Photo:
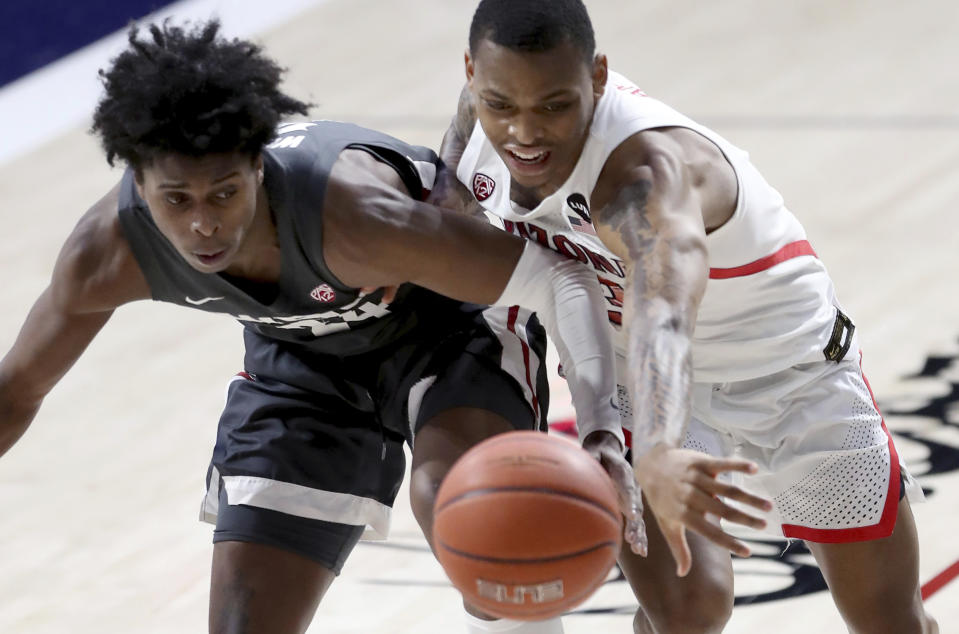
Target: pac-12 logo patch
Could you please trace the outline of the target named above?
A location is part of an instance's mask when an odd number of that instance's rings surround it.
[[[573,211],[589,224],[591,221],[588,203],[584,195],[577,193],[573,193],[567,199],[567,203]]]
[[[489,198],[492,194],[495,188],[495,181],[485,174],[477,172],[474,175],[472,183],[472,188],[474,195],[478,201],[482,202]]]
[[[334,289],[325,283],[313,289],[310,294],[311,298],[317,301],[327,303],[335,300],[336,295]]]

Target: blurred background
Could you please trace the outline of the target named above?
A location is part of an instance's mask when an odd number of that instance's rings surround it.
[[[959,307],[954,279],[959,268],[959,71],[959,5],[942,0],[916,2],[797,0],[787,3],[587,0],[599,46],[615,69],[655,96],[742,146],[804,224],[813,245],[833,275],[842,303],[859,327],[865,368],[902,453],[927,491],[928,503],[915,507],[922,549],[921,579],[943,632],[959,632],[959,546],[954,537],[959,511]],[[7,633],[198,632],[205,629],[211,527],[196,521],[224,386],[242,364],[240,327],[228,319],[153,303],[124,306],[47,401],[27,435],[0,462],[0,631]],[[188,0],[178,3],[4,0],[0,12],[0,351],[7,351],[32,303],[48,282],[59,247],[81,214],[119,179],[87,132],[99,89],[97,74],[124,45],[128,21],[222,19],[226,34],[256,39],[287,69],[287,92],[314,103],[313,118],[350,120],[436,149],[453,112],[460,89],[472,0]],[[405,488],[398,498],[390,542],[360,544],[322,605],[311,632],[462,632],[459,598],[431,557],[410,513]],[[801,545],[752,536],[756,556],[736,563],[737,605],[728,633],[779,632],[844,631],[815,567]],[[566,632],[629,632],[634,599],[613,571],[608,584],[566,621]],[[572,417],[564,384],[554,379],[553,421]]]

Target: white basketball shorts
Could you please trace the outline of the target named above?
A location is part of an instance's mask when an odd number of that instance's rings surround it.
[[[733,482],[754,493],[774,500],[774,509],[765,515],[748,508],[749,513],[764,515],[768,525],[767,532],[822,543],[860,542],[891,535],[903,492],[913,503],[923,499],[923,492],[902,463],[861,368],[860,353],[855,347],[841,362],[825,361],[803,364],[757,379],[725,383],[694,383],[692,417],[684,447],[719,456],[737,456],[756,462],[760,471],[754,476],[735,477]],[[632,413],[621,390],[624,419]]]

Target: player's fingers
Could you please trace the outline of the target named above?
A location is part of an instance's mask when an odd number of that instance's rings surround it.
[[[639,495],[632,469],[623,457],[619,455],[612,455],[604,452],[600,460],[601,464],[610,476],[617,491],[622,512],[627,519],[637,514],[637,499]]]
[[[734,507],[728,505],[721,500],[707,493],[700,491],[695,491],[692,495],[691,502],[691,506],[704,513],[710,513],[728,521],[747,526],[756,529],[762,529],[766,527],[766,521],[761,518],[750,515]]]
[[[381,289],[384,291],[380,302],[387,304],[392,303],[395,299],[398,290],[398,286],[387,286],[383,287],[371,286],[360,287],[359,296],[362,297],[371,294]]]
[[[613,454],[603,452],[600,462],[610,476],[615,486],[621,511],[625,520],[624,537],[633,552],[646,557],[647,551],[645,540],[645,527],[642,517],[642,499],[640,490],[636,484],[633,472],[627,461],[619,453]]]
[[[624,537],[632,552],[645,558],[648,553],[648,541],[645,523],[640,515],[634,522],[627,519]]]
[[[688,545],[685,534],[685,529],[682,524],[674,523],[669,523],[667,527],[663,527],[661,522],[661,528],[665,539],[676,564],[677,576],[682,577],[686,576],[690,570],[692,562],[691,552]]]
[[[392,303],[395,299],[398,291],[398,286],[389,286],[384,288],[384,292],[382,302],[388,304]]]
[[[733,471],[751,474],[757,473],[758,469],[757,465],[753,462],[747,460],[739,459],[705,457],[698,461],[698,465],[701,469],[714,476],[720,473]]]
[[[712,495],[734,500],[763,511],[770,511],[773,507],[772,501],[762,497],[753,494],[729,483],[723,482],[713,477],[703,474],[693,480],[693,484],[699,489]]]
[[[632,488],[630,505],[632,510],[626,517],[626,528],[625,537],[633,552],[643,557],[648,556],[648,540],[645,523],[643,517],[644,508],[643,503],[642,493],[639,487],[634,482]]]
[[[744,557],[750,556],[751,551],[746,544],[723,531],[719,526],[709,521],[703,515],[692,512],[685,518],[686,526],[715,544],[739,556]]]

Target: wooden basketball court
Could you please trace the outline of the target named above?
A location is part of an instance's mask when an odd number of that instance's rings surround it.
[[[959,4],[938,0],[917,3],[735,0],[719,3],[588,0],[599,44],[614,67],[646,90],[747,149],[765,176],[783,193],[835,280],[840,298],[860,328],[865,368],[900,449],[927,492],[928,502],[915,508],[921,543],[921,581],[943,633],[959,632],[959,547],[959,302],[954,279],[959,269],[959,74],[955,73]],[[240,327],[230,320],[156,303],[124,306],[49,398],[25,438],[0,461],[0,632],[17,634],[201,632],[206,626],[211,527],[196,520],[225,383],[242,366]],[[462,58],[473,2],[464,0],[305,0],[269,3],[282,20],[248,19],[269,28],[252,34],[289,69],[288,92],[315,102],[314,117],[351,120],[423,145],[438,146],[463,81]],[[11,106],[24,81],[0,89],[0,140],[26,134],[27,142],[3,156],[0,173],[0,352],[8,350],[32,302],[47,284],[59,247],[79,216],[118,179],[87,132],[92,102],[60,82],[47,86],[33,107]],[[405,487],[398,498],[390,542],[360,544],[321,606],[311,632],[444,634],[463,631],[458,595],[446,582],[411,516]],[[734,634],[845,631],[809,555],[797,544],[759,538],[752,559],[736,561],[737,606],[727,631]],[[614,576],[592,599],[565,620],[567,633],[629,632],[634,601],[626,584]],[[165,13],[219,10],[229,31],[236,12],[264,11],[262,3],[221,1],[173,4]],[[569,418],[568,396],[556,381],[554,420]],[[67,114],[79,106],[88,118],[74,122]],[[62,110],[66,123],[43,133]]]

